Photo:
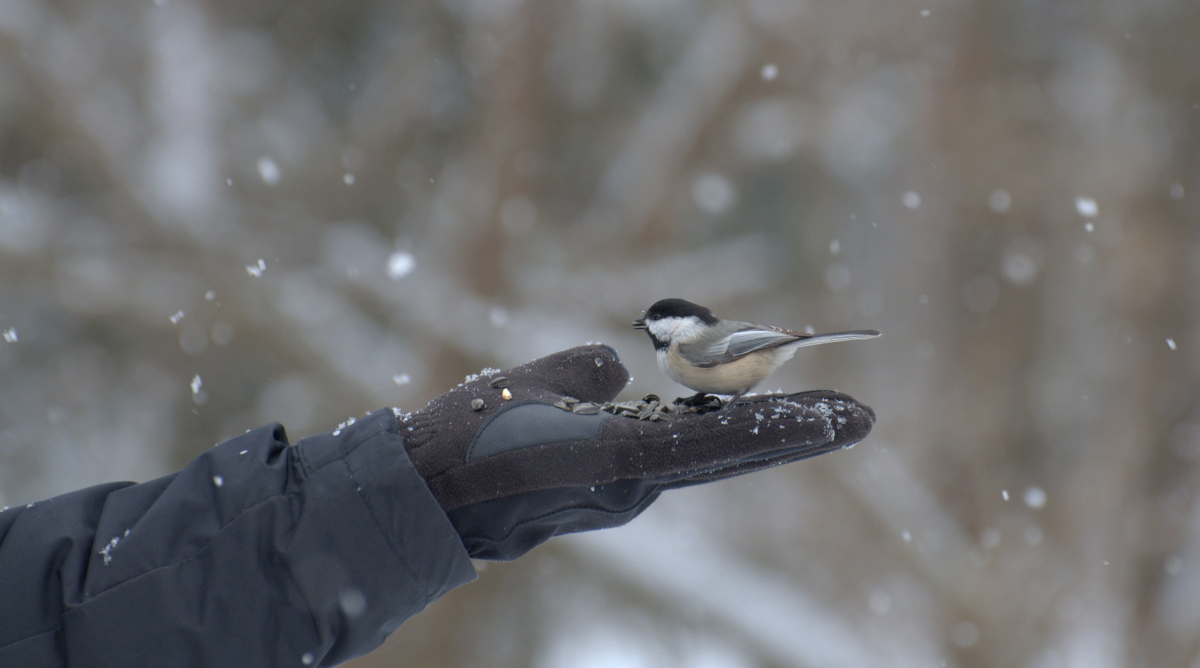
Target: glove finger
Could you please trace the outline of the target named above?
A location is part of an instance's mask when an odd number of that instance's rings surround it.
[[[629,382],[629,375],[614,349],[605,345],[588,345],[565,350],[533,361],[505,372],[516,399],[537,398],[552,403],[565,395],[589,402],[602,403],[610,401],[620,393]],[[524,397],[517,392],[526,386],[550,392],[534,397]]]
[[[663,489],[674,489],[701,484],[763,470],[806,459],[837,450],[852,447],[852,445],[836,445],[831,442],[815,446],[804,446],[797,448],[773,453],[765,457],[748,459],[738,463],[692,474],[680,479],[663,483]]]
[[[769,466],[772,459],[786,461],[813,456],[854,445],[868,434],[875,421],[874,411],[847,395],[831,391],[815,391],[789,395],[763,395],[720,411],[700,415],[682,414],[663,421],[609,420],[601,437],[625,446],[614,454],[617,461],[626,460],[621,476],[637,472],[648,478],[679,479],[700,476],[705,481]]]

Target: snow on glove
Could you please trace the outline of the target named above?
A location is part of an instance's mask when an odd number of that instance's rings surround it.
[[[597,344],[556,353],[508,371],[476,377],[432,401],[426,408],[402,419],[398,427],[413,462],[458,531],[473,558],[511,560],[555,535],[619,526],[631,520],[655,500],[661,491],[730,477],[851,446],[866,436],[875,421],[874,411],[846,395],[830,391],[758,396],[718,412],[666,414],[654,421],[604,412],[583,415],[554,406],[565,397],[601,405],[613,399],[628,383],[628,375],[613,349]]]

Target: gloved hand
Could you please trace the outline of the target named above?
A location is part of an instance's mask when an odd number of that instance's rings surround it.
[[[653,420],[603,412],[582,415],[553,405],[565,397],[600,404],[610,401],[627,385],[629,376],[612,348],[592,344],[557,353],[507,371],[472,379],[429,403],[424,409],[400,419],[397,429],[414,464],[449,517],[473,558],[510,561],[555,535],[619,526],[637,516],[664,490],[721,479],[849,447],[866,436],[875,421],[874,411],[846,395],[828,391],[756,396],[719,412],[664,414]]]

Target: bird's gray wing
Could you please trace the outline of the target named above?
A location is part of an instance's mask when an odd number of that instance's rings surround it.
[[[704,350],[702,366],[710,366],[731,361],[752,352],[793,342],[806,337],[802,334],[780,329],[769,328],[745,323],[743,327],[712,343]]]

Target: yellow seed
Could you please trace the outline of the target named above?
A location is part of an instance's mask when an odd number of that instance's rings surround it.
[[[507,400],[512,400],[512,394],[508,388],[503,388],[501,395],[502,399]]]

